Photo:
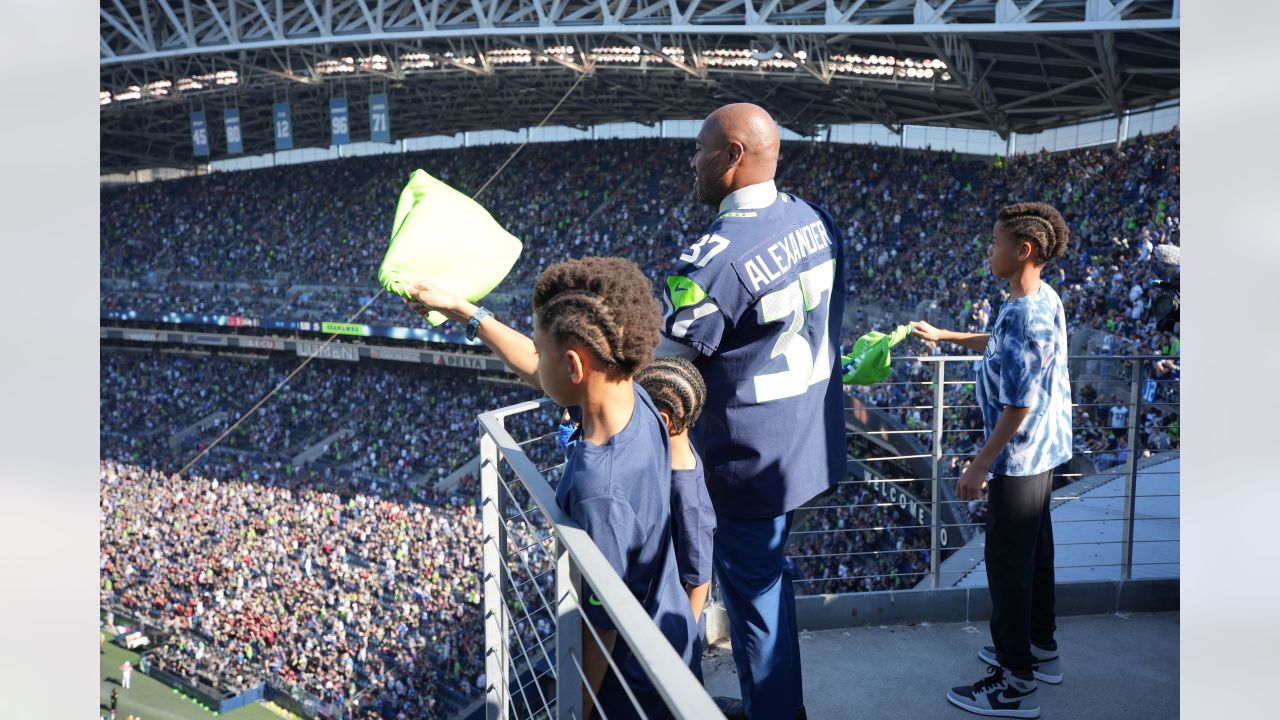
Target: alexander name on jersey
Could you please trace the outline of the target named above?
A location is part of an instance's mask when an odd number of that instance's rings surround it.
[[[779,279],[794,266],[831,245],[832,241],[822,220],[818,220],[791,231],[761,252],[746,260],[740,267],[734,262],[735,268],[754,293]]]

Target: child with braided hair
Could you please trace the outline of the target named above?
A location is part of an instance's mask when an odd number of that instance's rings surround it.
[[[979,500],[985,488],[989,503],[986,521],[985,564],[992,605],[990,623],[993,645],[982,647],[977,656],[989,665],[988,676],[976,683],[953,688],[946,696],[951,703],[979,715],[1034,718],[1041,714],[1036,680],[1056,684],[1063,680],[1056,639],[1054,549],[1050,509],[1053,470],[1072,458],[1071,397],[1068,371],[1066,325],[1062,301],[1051,285],[1040,279],[1044,266],[1065,253],[1070,231],[1058,210],[1043,202],[1023,202],[1000,208],[986,257],[993,275],[1007,282],[1010,296],[1001,306],[991,333],[964,333],[938,329],[922,321],[912,321],[913,334],[931,342],[948,341],[982,354],[976,373],[976,399],[984,419],[985,442],[955,485],[960,501]]]
[[[689,432],[701,413],[706,396],[706,387],[700,372],[688,359],[675,356],[659,358],[642,368],[635,378],[653,400],[666,425],[672,452],[672,533],[680,579],[688,596],[695,620],[700,621],[711,581],[713,541],[716,525],[715,513],[705,483],[702,461],[690,442]]]
[[[672,533],[680,579],[688,596],[695,621],[700,622],[710,585],[714,536],[716,525],[714,510],[706,487],[701,459],[689,440],[689,432],[701,413],[706,395],[706,386],[697,368],[687,359],[673,356],[655,359],[636,374],[635,381],[649,394],[665,423],[671,444],[672,468],[672,488],[671,493]],[[568,457],[580,437],[581,408],[573,407],[563,409],[556,440]]]
[[[680,585],[671,532],[671,448],[665,424],[652,399],[633,376],[654,358],[662,317],[649,281],[634,263],[618,258],[583,258],[552,265],[538,277],[533,291],[534,335],[531,339],[499,322],[492,314],[428,281],[413,284],[413,309],[421,315],[435,309],[454,321],[467,323],[467,336],[479,339],[533,388],[545,391],[559,406],[582,408],[581,439],[573,445],[556,490],[557,504],[582,526],[691,671],[700,676],[700,646],[689,602]],[[585,584],[580,593],[583,618],[583,716],[591,718],[593,693],[601,712],[611,719],[640,717],[623,687],[624,681],[647,718],[671,718],[671,712],[614,626],[600,599]],[[613,659],[623,679],[609,670],[606,653]]]

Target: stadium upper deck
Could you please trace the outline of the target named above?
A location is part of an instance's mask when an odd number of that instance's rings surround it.
[[[648,0],[627,3],[575,0],[549,4],[411,0],[261,3],[248,0],[177,6],[167,0],[127,0],[100,7],[100,80],[102,171],[194,164],[192,112],[204,113],[208,158],[233,156],[228,140],[241,139],[242,153],[262,153],[277,147],[278,104],[287,105],[288,147],[327,147],[332,143],[330,99],[349,98],[348,128],[351,137],[367,138],[378,124],[363,99],[372,94],[388,96],[386,140],[484,129],[529,127],[535,125],[581,75],[586,78],[558,112],[565,123],[579,127],[601,123],[696,119],[722,103],[748,98],[766,105],[783,126],[804,136],[832,124],[871,122],[898,132],[905,124],[985,129],[1006,137],[1013,132],[1033,132],[1179,97],[1179,13],[1177,0],[1077,0],[938,2],[934,0],[814,0],[699,2]],[[223,125],[226,110],[237,112],[234,133]]]

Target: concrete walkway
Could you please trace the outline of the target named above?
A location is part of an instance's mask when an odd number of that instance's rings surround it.
[[[977,717],[951,705],[944,695],[950,687],[974,682],[984,676],[986,667],[975,655],[980,647],[991,642],[986,624],[953,623],[925,624],[910,626],[877,626],[802,633],[800,642],[804,671],[806,709],[811,720],[885,720],[934,718],[960,720]],[[1175,720],[1179,713],[1179,613],[1076,616],[1059,618],[1058,638],[1065,678],[1061,685],[1040,684],[1042,717],[1099,720]],[[739,687],[728,644],[710,650],[704,660],[706,686],[712,695],[739,696]]]

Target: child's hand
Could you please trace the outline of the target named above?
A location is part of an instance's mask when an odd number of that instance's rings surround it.
[[[434,283],[424,280],[414,281],[410,287],[411,294],[416,298],[417,302],[429,310],[433,310],[454,318],[469,316],[474,310],[466,300],[453,294]]]
[[[562,412],[560,420],[560,425],[557,432],[557,442],[561,449],[567,451],[572,438],[577,431],[577,428],[570,415],[567,406]]]
[[[912,320],[910,323],[912,331],[912,335],[933,342],[939,342],[943,339],[945,332],[922,320]]]
[[[431,310],[427,306],[416,300],[412,301],[404,298],[401,299],[407,304],[408,304],[411,310],[425,321]]]
[[[956,486],[956,493],[958,498],[965,501],[981,499],[984,493],[988,475],[989,468],[982,466],[975,460],[968,465],[963,472]]]

